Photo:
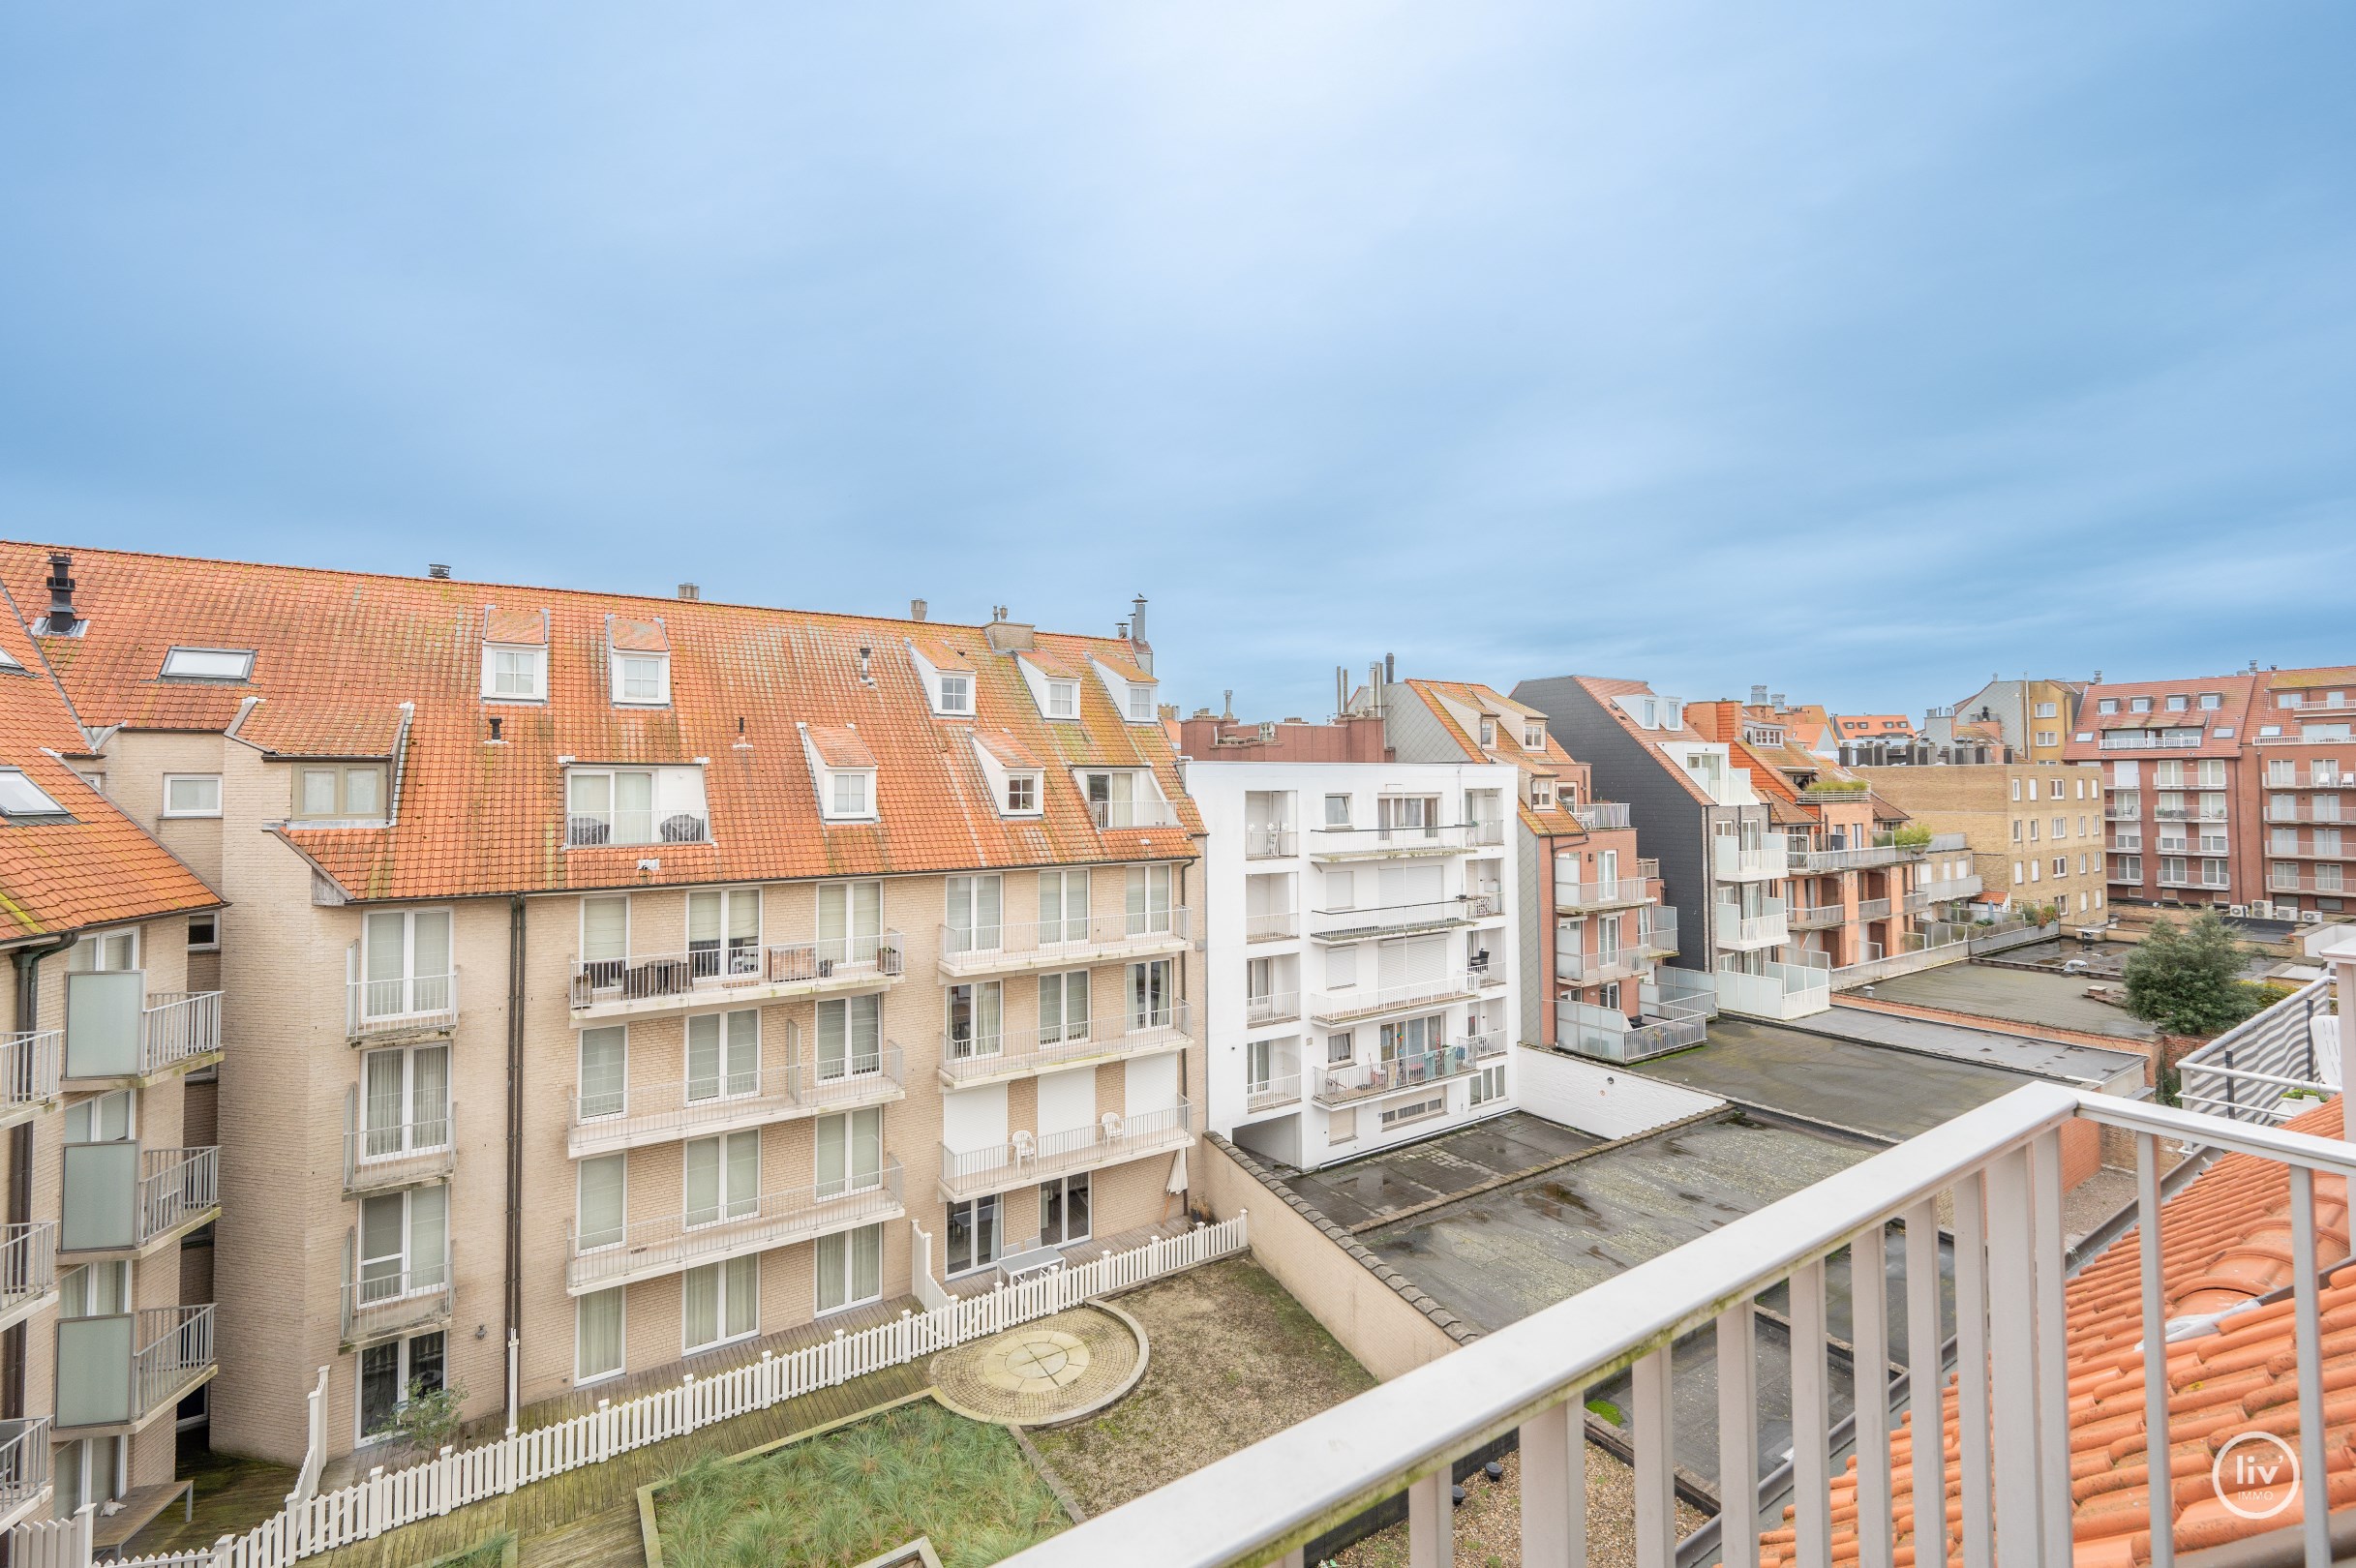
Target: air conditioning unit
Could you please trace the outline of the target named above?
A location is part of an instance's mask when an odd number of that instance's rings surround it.
[[[2320,923],[2324,920],[2321,911],[2304,911],[2298,916],[2301,923]]]
[[[2238,904],[2229,906],[2228,913],[2232,918],[2244,918],[2250,915],[2250,906]]]
[[[2274,914],[2274,905],[2267,901],[2258,901],[2248,906],[2250,916],[2257,919],[2272,919]]]

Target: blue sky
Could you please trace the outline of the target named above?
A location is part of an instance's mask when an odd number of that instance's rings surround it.
[[[1932,8],[1312,4],[99,7],[27,2],[0,15],[0,535],[408,571],[662,593],[684,578],[731,599],[978,618],[995,602],[1049,626],[1104,631],[1145,591],[1168,698],[1260,716],[1326,711],[1336,662],[1497,682],[1572,671],[1642,676],[1687,697],[1738,694],[1754,680],[1842,708],[1919,710],[2001,671],[2159,678],[2247,663],[2356,662],[2356,11],[2343,5]]]

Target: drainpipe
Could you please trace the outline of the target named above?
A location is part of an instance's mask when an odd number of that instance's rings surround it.
[[[504,1347],[508,1358],[506,1429],[512,1432],[518,1424],[516,1361],[520,1348],[521,1313],[521,1228],[522,1135],[525,1017],[524,1013],[526,906],[523,895],[511,895],[506,1021],[507,1029],[506,1129],[506,1225],[504,1274]]]
[[[10,1128],[8,1154],[9,1191],[6,1219],[14,1225],[30,1222],[33,1166],[33,1122],[29,1119]],[[27,1324],[20,1322],[0,1333],[0,1418],[20,1419],[25,1411],[26,1354]],[[16,972],[15,1030],[30,1034],[38,1022],[38,963],[43,958],[68,950],[79,939],[71,933],[54,943],[16,949],[13,954]]]

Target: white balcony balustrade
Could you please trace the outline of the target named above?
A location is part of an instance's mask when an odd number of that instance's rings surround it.
[[[1892,913],[1892,900],[1886,898],[1860,900],[1858,906],[1858,916],[1860,920],[1874,920],[1888,919]]]
[[[1677,911],[1673,905],[1658,905],[1648,910],[1639,940],[1641,945],[1658,956],[1675,956],[1680,950]]]
[[[1256,859],[1289,858],[1298,854],[1300,837],[1294,829],[1260,826],[1246,828],[1246,858]]]
[[[448,1032],[455,1028],[459,1006],[459,972],[454,968],[446,972],[371,980],[356,978],[347,979],[347,1035],[354,1040]],[[356,969],[357,951],[354,948],[352,967]]]
[[[581,961],[572,966],[570,988],[571,1010],[585,1018],[624,1017],[723,1004],[740,1005],[865,989],[899,980],[904,971],[904,941],[896,929],[870,935],[770,946],[707,944],[686,950]]]
[[[1779,879],[1791,874],[1789,840],[1777,835],[1757,846],[1745,848],[1730,835],[1713,839],[1713,868],[1716,881],[1750,881]]]
[[[136,970],[71,973],[66,980],[66,1015],[61,1043],[60,1081],[93,1089],[108,1083],[139,1083],[213,1062],[221,1051],[221,995],[218,991],[149,993],[144,990],[144,974]]]
[[[1028,1030],[999,1030],[988,1034],[944,1033],[938,1072],[943,1083],[951,1087],[1015,1078],[1087,1062],[1110,1061],[1172,1050],[1190,1043],[1193,1036],[1191,1003],[1178,999],[1162,1008],[1142,1012],[1120,1008],[1102,1016]]]
[[[1724,1010],[1770,1019],[1787,1020],[1826,1010],[1830,1007],[1829,971],[1805,965],[1765,961],[1758,972],[1744,971],[1730,957],[1711,975],[1719,1001]]]
[[[945,975],[965,975],[1105,963],[1182,951],[1193,937],[1193,909],[1183,905],[1163,909],[1091,915],[1053,920],[939,927],[939,967]]]
[[[395,1189],[444,1179],[452,1172],[455,1161],[455,1111],[453,1105],[420,1106],[403,1098],[365,1105],[358,1087],[347,1089],[344,1155],[344,1187],[350,1193]]]
[[[1014,1555],[1008,1568],[1205,1568],[1271,1563],[1377,1500],[1405,1494],[1409,1568],[1437,1568],[1451,1560],[1450,1462],[1518,1433],[1521,1561],[1553,1564],[1592,1560],[1586,1496],[1586,1402],[1624,1371],[1633,1465],[1633,1539],[1609,1543],[1641,1568],[1671,1568],[1680,1557],[1675,1502],[1676,1432],[1714,1419],[1718,1476],[1753,1477],[1775,1462],[1759,1449],[1766,1395],[1788,1413],[1790,1520],[1763,1506],[1758,1489],[1729,1484],[1713,1526],[1731,1560],[1753,1561],[1761,1531],[1783,1529],[1799,1563],[1892,1561],[1903,1496],[1915,1521],[1949,1521],[1941,1555],[1970,1563],[2069,1563],[2080,1513],[2072,1493],[2072,1396],[2111,1364],[2072,1362],[2062,1178],[2064,1130],[2084,1122],[2124,1133],[2137,1153],[2136,1230],[2127,1240],[2144,1344],[2166,1345],[2235,1327],[2197,1318],[2172,1323],[2161,1248],[2160,1139],[2254,1158],[2286,1196],[2290,1284],[2276,1309],[2293,1348],[2293,1434],[2305,1475],[2326,1472],[2328,1402],[2314,1186],[2356,1177],[2356,1152],[2345,1143],[2032,1083]],[[2196,1439],[2200,1409],[2171,1408],[2171,1357],[2129,1355],[2112,1382],[2123,1432],[2141,1432],[2143,1451],[2165,1453],[2172,1427]],[[1957,1378],[1942,1404],[1957,1466],[1901,1463],[1897,1391],[1946,1389],[1949,1291]],[[2322,1507],[2284,1514],[2280,1561],[2332,1562],[2336,1533]],[[1835,1377],[1854,1365],[1900,1372],[1856,1402],[1848,1479],[1832,1418]],[[2154,1492],[2133,1525],[2178,1551],[2180,1486]],[[1697,1404],[1671,1369],[1673,1350],[1714,1360],[1714,1400]],[[1758,1348],[1765,1340],[1790,1343],[1788,1387],[1767,1388]],[[1846,1321],[1827,1281],[1840,1268],[1878,1286],[1846,1290]],[[1918,1401],[1914,1422],[1936,1432],[1929,1406]],[[2210,1445],[2201,1444],[2197,1480],[2208,1481]]]
[[[122,1257],[135,1256],[218,1216],[218,1148],[143,1148],[133,1141],[67,1144],[62,1151],[65,1178],[57,1244],[60,1251]]]
[[[576,1295],[619,1284],[674,1274],[701,1264],[787,1246],[902,1216],[902,1171],[897,1160],[887,1155],[877,1171],[852,1174],[837,1182],[724,1199],[710,1208],[668,1214],[591,1232],[579,1231],[576,1221],[566,1223],[568,1291]]]
[[[14,1125],[40,1113],[55,1101],[59,1093],[63,1059],[64,1031],[56,1029],[0,1035],[0,1126]]]
[[[1299,935],[1300,923],[1296,912],[1286,910],[1247,915],[1245,919],[1245,933],[1247,942],[1254,943],[1291,939]]]
[[[1309,833],[1309,854],[1319,860],[1462,853],[1476,846],[1501,842],[1501,831],[1492,836],[1482,836],[1491,825],[1484,823],[1462,823],[1425,826],[1327,827],[1312,829]]]
[[[1787,921],[1790,928],[1797,930],[1829,928],[1841,924],[1846,918],[1846,906],[1839,904],[1799,905],[1790,908],[1787,913]]]
[[[1558,911],[1588,911],[1638,906],[1657,898],[1659,890],[1656,883],[1645,877],[1582,880],[1562,877],[1558,871],[1555,886],[1555,901]]]
[[[726,1072],[650,1084],[631,1083],[594,1093],[572,1095],[568,1151],[575,1159],[746,1129],[803,1116],[888,1102],[905,1097],[901,1047],[887,1040],[865,1049],[851,1048],[832,1060],[810,1063],[796,1061],[763,1070]]]
[[[1088,806],[1092,822],[1100,829],[1166,828],[1179,826],[1179,820],[1174,808],[1166,801],[1157,798],[1128,801],[1090,800]]]
[[[1558,950],[1556,954],[1556,979],[1563,982],[1585,986],[1631,978],[1652,968],[1656,961],[1652,950],[1641,944],[1624,944],[1591,952]]]
[[[57,1224],[46,1220],[0,1224],[0,1329],[22,1320],[53,1301],[57,1283],[56,1257]]]
[[[1412,931],[1450,928],[1494,916],[1498,911],[1495,894],[1450,897],[1435,900],[1312,911],[1309,933],[1312,940],[1325,943],[1351,942]]]
[[[1023,1132],[1000,1143],[965,1150],[941,1147],[941,1195],[951,1201],[1174,1151],[1193,1142],[1192,1107],[1182,1099],[1170,1107],[1128,1115],[1107,1112],[1086,1127],[1042,1134]]]
[[[59,1429],[134,1431],[166,1412],[216,1370],[213,1305],[145,1309],[131,1312],[64,1319],[58,1325],[54,1425]]]
[[[1387,1059],[1328,1067],[1319,1075],[1313,1097],[1319,1105],[1331,1107],[1419,1088],[1468,1074],[1502,1059],[1508,1048],[1502,1034],[1488,1033],[1458,1040],[1430,1051],[1404,1054]]]
[[[1723,950],[1746,950],[1777,946],[1789,940],[1790,928],[1784,904],[1778,899],[1766,899],[1756,914],[1745,914],[1738,905],[1721,899],[1713,921],[1716,945]]]
[[[1572,807],[1571,814],[1584,827],[1591,831],[1625,829],[1630,826],[1629,806],[1626,802],[1611,801],[1599,801]]]
[[[1321,1023],[1338,1023],[1418,1008],[1440,1007],[1473,997],[1492,980],[1488,974],[1455,973],[1382,986],[1358,986],[1313,992],[1308,1006],[1313,1018]]]
[[[1248,994],[1245,1000],[1245,1020],[1247,1027],[1256,1027],[1297,1020],[1301,1016],[1302,995],[1297,989]]]
[[[454,1271],[446,1243],[438,1256],[421,1259],[398,1257],[362,1261],[357,1258],[356,1235],[347,1231],[345,1248],[345,1278],[341,1299],[341,1339],[346,1347],[447,1324],[452,1314]]]
[[[1700,1010],[1672,1003],[1661,1003],[1658,1015],[1632,1021],[1619,1010],[1573,1001],[1563,1001],[1556,1004],[1557,1042],[1584,1055],[1626,1065],[1703,1043],[1707,1038],[1707,1018]]]
[[[1248,1082],[1246,1088],[1246,1114],[1259,1114],[1296,1103],[1301,1100],[1303,1078],[1301,1073],[1295,1070],[1272,1074],[1265,1078]]]
[[[49,1417],[0,1419],[0,1528],[7,1528],[30,1516],[51,1490]]]

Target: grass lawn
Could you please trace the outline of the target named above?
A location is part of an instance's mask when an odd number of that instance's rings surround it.
[[[1375,1381],[1270,1274],[1246,1256],[1199,1267],[1118,1298],[1114,1304],[1144,1326],[1150,1342],[1147,1371],[1133,1391],[1106,1409],[1074,1425],[1031,1432],[1042,1456],[1091,1514],[1104,1511],[1320,1412],[1374,1386]]]
[[[655,1516],[666,1568],[750,1568],[754,1565],[848,1568],[921,1535],[929,1536],[946,1568],[982,1568],[1060,1531],[1070,1523],[1053,1495],[1006,1430],[966,1420],[924,1399],[738,1462],[709,1457],[681,1472],[655,1494]]]

